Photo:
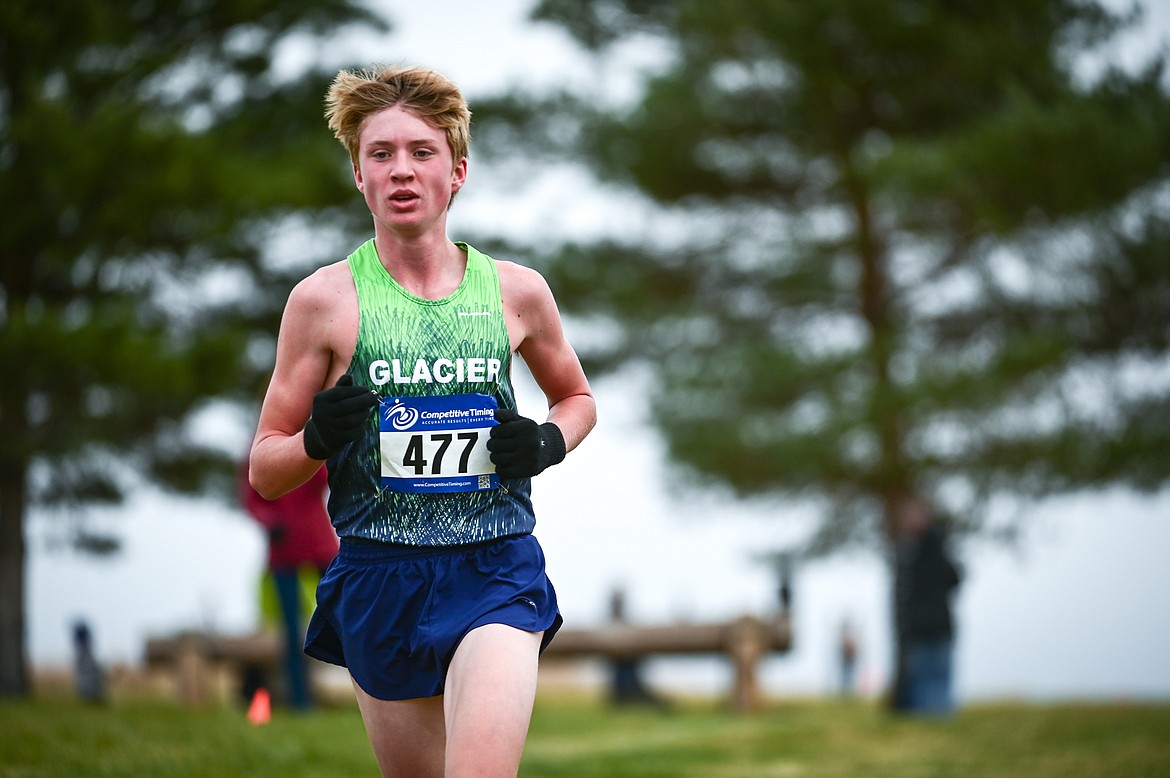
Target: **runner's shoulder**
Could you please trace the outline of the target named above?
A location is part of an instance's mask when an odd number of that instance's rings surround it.
[[[288,302],[289,307],[306,307],[317,310],[332,307],[348,297],[353,291],[353,281],[345,259],[319,268],[296,284],[290,294]]]
[[[537,302],[552,296],[551,290],[545,278],[535,269],[509,261],[497,261],[502,294],[506,299],[518,304]]]

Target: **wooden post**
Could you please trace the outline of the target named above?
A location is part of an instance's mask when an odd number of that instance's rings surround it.
[[[749,712],[760,708],[761,698],[758,673],[758,664],[768,648],[768,638],[765,625],[752,616],[743,616],[735,622],[729,634],[729,643],[727,650],[734,667],[734,677],[731,701],[733,709],[740,712]]]
[[[205,704],[209,700],[210,676],[210,664],[200,640],[196,635],[182,637],[178,644],[176,658],[176,672],[179,698],[184,705],[197,706]]]

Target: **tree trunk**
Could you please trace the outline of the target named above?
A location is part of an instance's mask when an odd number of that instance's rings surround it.
[[[29,679],[27,658],[25,652],[25,550],[24,523],[26,499],[26,466],[9,461],[0,470],[0,698],[23,697],[29,694]]]

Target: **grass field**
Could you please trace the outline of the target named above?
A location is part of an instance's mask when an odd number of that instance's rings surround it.
[[[1001,704],[970,706],[945,722],[892,718],[869,702],[814,701],[778,702],[753,715],[732,714],[713,701],[678,704],[671,711],[616,710],[586,699],[557,696],[539,699],[520,775],[527,778],[566,777],[760,778],[853,776],[914,778],[929,776],[1067,778],[1080,776],[1170,778],[1170,705],[1116,704]],[[378,775],[356,709],[347,707],[298,716],[278,709],[269,725],[252,727],[239,709],[191,710],[161,702],[119,702],[99,709],[66,700],[43,699],[29,702],[0,701],[0,777],[9,778],[165,777],[170,778],[351,778]]]

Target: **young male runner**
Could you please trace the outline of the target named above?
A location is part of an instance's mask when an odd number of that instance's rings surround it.
[[[498,262],[446,236],[447,209],[467,177],[470,113],[457,87],[439,73],[421,68],[388,68],[379,72],[339,73],[328,93],[326,118],[351,157],[355,181],[374,219],[374,237],[341,262],[321,268],[293,288],[282,318],[273,377],[264,402],[250,460],[250,483],[268,499],[297,487],[328,460],[331,519],[341,539],[340,553],[321,581],[305,647],[309,655],[348,667],[371,744],[384,776],[516,776],[535,696],[538,654],[562,622],[534,529],[530,480],[579,444],[596,422],[595,403],[578,359],[565,337],[554,297],[538,272],[507,262]],[[539,423],[518,413],[510,377],[512,354],[519,353],[548,401],[547,420]]]

